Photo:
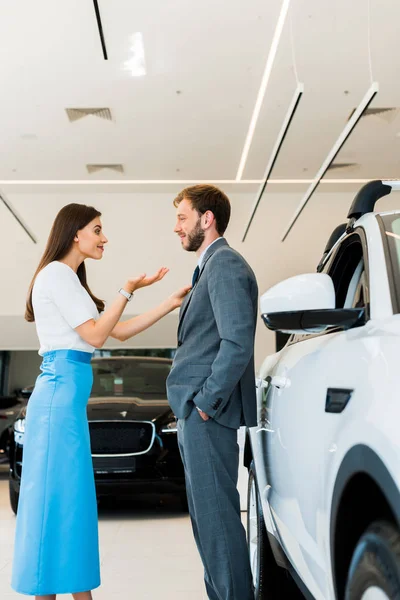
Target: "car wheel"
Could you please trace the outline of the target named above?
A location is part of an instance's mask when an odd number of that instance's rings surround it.
[[[250,563],[252,573],[254,594],[255,600],[282,600],[282,598],[293,600],[303,597],[286,569],[279,566],[276,562],[269,543],[261,506],[253,462],[252,462],[249,469],[247,515],[247,532]]]
[[[352,558],[346,587],[345,600],[400,600],[400,533],[397,527],[388,522],[382,521],[371,525],[358,542]]]
[[[9,479],[9,495],[11,507],[15,515],[16,514],[17,514],[19,498],[19,493],[15,488],[13,483],[11,479]]]

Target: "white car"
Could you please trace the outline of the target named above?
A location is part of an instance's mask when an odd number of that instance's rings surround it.
[[[248,536],[256,599],[287,600],[297,597],[299,587],[305,597],[317,600],[400,600],[400,211],[373,213],[374,205],[379,198],[400,187],[400,181],[374,181],[362,187],[349,211],[349,223],[338,227],[332,235],[316,273],[300,275],[279,283],[263,295],[260,302],[263,320],[270,329],[291,334],[285,347],[264,361],[257,380],[258,408],[258,426],[247,431],[244,462],[249,469]]]

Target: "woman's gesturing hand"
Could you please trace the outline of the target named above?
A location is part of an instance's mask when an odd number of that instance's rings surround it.
[[[176,308],[180,307],[185,297],[192,288],[192,286],[186,286],[180,289],[170,296],[170,300],[171,300],[174,307]]]
[[[161,267],[153,276],[147,276],[145,273],[135,278],[129,279],[124,287],[129,293],[133,293],[137,289],[149,286],[161,280],[168,273],[169,269],[165,267]]]

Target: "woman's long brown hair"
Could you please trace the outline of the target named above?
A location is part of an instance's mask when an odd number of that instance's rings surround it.
[[[62,208],[57,215],[52,227],[43,256],[34,275],[29,288],[26,306],[25,319],[29,322],[33,322],[35,319],[32,302],[32,292],[35,281],[38,274],[42,269],[52,262],[62,260],[68,253],[71,249],[77,232],[85,227],[94,219],[101,216],[101,213],[92,207],[76,203],[72,203]],[[87,291],[95,303],[99,312],[103,311],[105,306],[103,301],[95,297],[89,288],[87,282],[85,265],[83,261],[77,271],[77,275],[82,285]]]

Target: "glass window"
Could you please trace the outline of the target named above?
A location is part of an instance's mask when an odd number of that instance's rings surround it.
[[[353,297],[361,275],[363,267],[363,251],[361,239],[358,234],[352,234],[343,241],[333,261],[328,267],[326,271],[331,277],[334,283],[336,298],[336,308],[352,307],[353,301]]]
[[[400,306],[400,225],[400,214],[392,214],[390,215],[381,215],[383,226],[384,234],[386,237],[387,246],[389,251],[389,257],[388,274],[391,286],[394,291],[397,301],[398,306]]]
[[[139,396],[145,399],[150,399],[161,396],[166,397],[166,382],[171,366],[171,362],[167,361],[147,360],[138,360],[126,358],[112,358],[108,359],[93,359],[92,364],[94,377],[91,397],[118,396],[126,396],[130,397],[135,396]]]

